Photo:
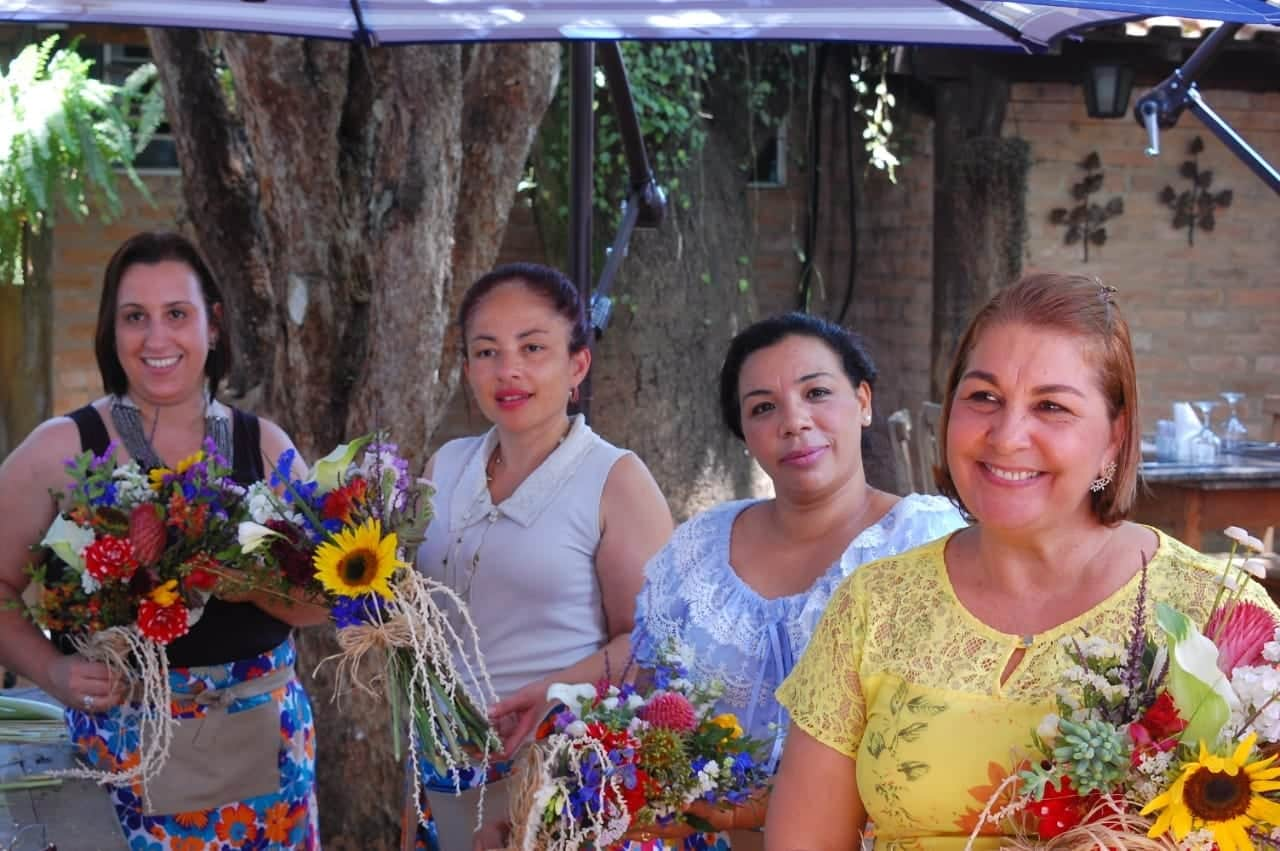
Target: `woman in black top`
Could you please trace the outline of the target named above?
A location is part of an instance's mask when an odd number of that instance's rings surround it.
[[[222,404],[213,396],[231,361],[229,321],[215,280],[193,244],[177,233],[141,233],[124,242],[106,267],[94,346],[107,395],[67,416],[44,421],[0,466],[0,665],[18,671],[65,705],[73,737],[92,767],[116,771],[137,761],[136,707],[127,702],[127,687],[103,665],[74,654],[67,641],[50,641],[12,605],[26,588],[30,546],[40,541],[57,511],[49,493],[67,490],[66,460],[88,449],[100,454],[114,441],[117,461],[137,460],[144,468],[169,466],[195,453],[211,438],[243,486],[263,478],[264,467],[293,445],[278,425]],[[259,593],[215,593],[188,634],[168,645],[175,716],[184,719],[160,777],[147,785],[115,786],[110,790],[127,839],[146,845],[178,837],[241,845],[299,848],[318,848],[314,791],[314,732],[308,700],[293,671],[292,627],[324,622],[325,609]]]

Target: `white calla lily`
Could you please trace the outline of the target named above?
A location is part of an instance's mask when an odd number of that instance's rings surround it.
[[[95,540],[95,532],[76,523],[59,514],[54,519],[41,542],[42,546],[49,547],[64,563],[82,574],[85,568],[82,552]]]
[[[316,483],[320,494],[328,493],[341,485],[341,478],[347,471],[357,455],[372,441],[374,435],[370,434],[356,439],[349,443],[340,445],[315,463],[310,472],[307,481]]]
[[[1168,688],[1180,716],[1188,723],[1180,738],[1182,742],[1194,745],[1198,742],[1214,742],[1231,716],[1231,711],[1239,709],[1239,701],[1227,678],[1218,668],[1218,649],[1211,640],[1202,634],[1186,615],[1160,601],[1156,607],[1157,622],[1168,637],[1169,655]]]
[[[547,689],[547,701],[559,701],[576,713],[581,712],[583,702],[590,704],[596,698],[596,690],[594,685],[586,683],[573,684],[561,683],[554,683]]]
[[[273,538],[279,538],[284,536],[261,524],[249,521],[244,521],[238,524],[237,539],[244,553],[251,553]]]

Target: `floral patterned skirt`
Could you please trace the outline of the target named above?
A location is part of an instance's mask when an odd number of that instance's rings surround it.
[[[280,709],[279,791],[209,809],[165,815],[144,814],[141,783],[107,787],[131,851],[202,851],[206,849],[320,849],[315,789],[315,736],[311,705],[296,677],[273,691],[233,701],[227,710],[235,714],[274,700]],[[64,711],[73,742],[90,768],[120,770],[136,764],[139,758],[137,707],[125,704],[104,713],[84,713],[70,708]],[[227,687],[256,678],[293,664],[297,655],[291,639],[260,656],[220,665],[170,669],[170,683],[175,693]],[[207,709],[191,700],[175,700],[171,706],[175,718],[199,718]]]

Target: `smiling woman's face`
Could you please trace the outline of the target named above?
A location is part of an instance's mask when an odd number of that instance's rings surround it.
[[[953,399],[946,437],[948,466],[958,494],[968,511],[984,526],[1009,530],[1031,531],[1056,524],[1067,518],[1092,518],[1088,487],[1108,462],[1116,459],[1122,431],[1119,420],[1112,422],[1096,368],[1088,359],[1085,343],[1077,336],[1017,322],[1005,322],[985,329],[971,353]]]
[[[152,404],[172,404],[202,392],[205,380],[204,369],[211,348],[216,342],[216,330],[212,327],[198,278],[190,266],[180,261],[166,260],[156,263],[135,263],[126,269],[121,278],[117,297],[114,330],[116,353],[127,378],[129,395]]]
[[[801,499],[840,487],[862,469],[861,434],[871,415],[871,390],[865,382],[855,389],[843,368],[839,356],[821,340],[807,335],[791,335],[746,357],[738,381],[742,429],[749,450],[774,483],[776,491]]]

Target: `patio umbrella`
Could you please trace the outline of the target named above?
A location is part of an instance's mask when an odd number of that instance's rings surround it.
[[[977,0],[697,0],[690,2],[639,0],[307,0],[183,0],[0,0],[0,21],[94,23],[237,30],[337,39],[361,39],[373,43],[408,43],[488,40],[751,39],[829,40],[1038,50],[1075,31],[1116,21],[1163,15],[1258,24],[1280,23],[1280,8],[1261,0],[1042,0],[1038,3],[984,2]]]

